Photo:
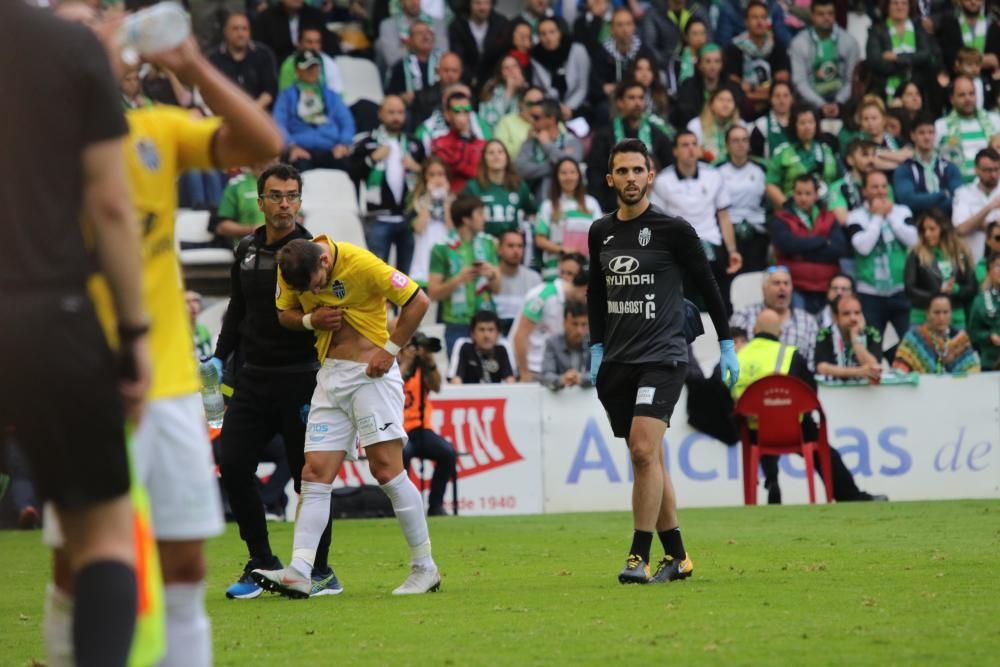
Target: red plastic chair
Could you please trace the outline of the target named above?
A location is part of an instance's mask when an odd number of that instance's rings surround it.
[[[735,410],[739,418],[742,449],[744,492],[745,504],[756,505],[759,462],[761,455],[778,455],[800,453],[805,461],[810,503],[816,503],[814,483],[814,453],[818,453],[828,503],[832,501],[832,469],[825,414],[815,391],[800,379],[784,375],[772,375],[760,379],[751,384],[736,403]],[[801,428],[801,414],[818,410],[820,416],[818,441],[804,443]],[[757,443],[751,443],[748,420],[751,416],[758,420]]]

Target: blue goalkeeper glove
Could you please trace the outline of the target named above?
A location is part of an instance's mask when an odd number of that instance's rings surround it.
[[[604,349],[602,343],[597,343],[592,345],[591,346],[591,356],[590,379],[592,385],[596,385],[596,381],[600,365],[603,359]]]
[[[720,340],[721,355],[720,362],[720,368],[722,379],[729,389],[733,388],[738,380],[740,372],[740,367],[733,339]]]

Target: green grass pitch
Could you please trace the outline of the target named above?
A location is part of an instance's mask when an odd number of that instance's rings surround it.
[[[341,596],[293,602],[268,594],[251,601],[226,601],[223,590],[241,570],[246,554],[231,523],[224,537],[210,542],[208,606],[214,629],[216,663],[220,665],[633,665],[737,664],[822,665],[996,665],[1000,646],[1000,501],[887,503],[683,510],[681,527],[696,570],[692,579],[663,586],[620,586],[615,579],[630,541],[630,518],[625,512],[501,518],[435,518],[430,521],[435,554],[444,575],[441,593],[401,600],[388,594],[406,576],[407,549],[393,520],[343,521],[335,523],[333,561],[346,590]],[[0,533],[0,665],[27,665],[45,659],[41,638],[42,600],[49,560],[37,533]],[[284,560],[290,551],[292,524],[271,524],[273,547]],[[654,561],[662,554],[654,541]]]

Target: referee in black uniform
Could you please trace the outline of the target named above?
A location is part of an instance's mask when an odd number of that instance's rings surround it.
[[[591,375],[616,437],[626,438],[634,471],[633,506],[634,534],[626,565],[619,575],[620,583],[663,583],[691,576],[694,567],[684,548],[678,525],[675,494],[663,460],[662,439],[684,382],[688,360],[688,348],[684,334],[685,312],[682,284],[687,276],[700,291],[721,341],[723,377],[734,383],[739,373],[723,300],[696,232],[686,221],[663,214],[649,203],[647,192],[655,179],[647,149],[641,140],[625,139],[615,144],[609,156],[607,182],[617,193],[619,208],[595,222],[588,233],[591,267],[588,297],[592,356]],[[666,554],[650,578],[650,551],[654,529],[658,534]]]
[[[231,296],[213,358],[219,367],[233,356],[236,370],[233,390],[221,431],[220,472],[230,505],[251,557],[238,581],[225,592],[229,599],[247,599],[259,596],[263,590],[248,576],[253,569],[281,569],[282,565],[271,551],[263,505],[255,472],[265,448],[277,433],[283,437],[288,464],[298,493],[304,460],[305,425],[319,367],[313,333],[292,331],[279,325],[275,303],[278,251],[293,239],[312,239],[308,231],[295,222],[301,203],[301,176],[293,167],[281,163],[267,168],[258,178],[258,203],[265,216],[265,224],[239,242],[231,272]],[[316,556],[316,573],[329,580],[330,571],[326,562],[330,541],[330,529],[327,525]],[[340,588],[334,576],[331,583]]]
[[[137,611],[132,505],[129,496],[130,479],[125,440],[125,417],[138,418],[149,380],[149,361],[145,338],[147,328],[138,277],[141,273],[140,229],[130,201],[124,156],[127,131],[116,83],[103,48],[88,28],[67,22],[20,2],[0,2],[0,24],[5,28],[0,51],[0,204],[4,236],[0,255],[0,431],[13,426],[28,458],[39,497],[54,503],[63,531],[74,587],[73,650],[78,665],[126,665]],[[96,269],[105,276],[114,298],[120,343],[116,362],[106,342],[85,285]],[[91,233],[97,264],[84,246],[81,219]]]

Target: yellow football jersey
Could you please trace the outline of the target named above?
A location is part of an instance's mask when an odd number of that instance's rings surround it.
[[[336,243],[321,235],[312,240],[327,244],[334,258],[329,282],[319,294],[296,291],[285,282],[279,267],[277,280],[276,307],[280,310],[300,309],[307,314],[321,306],[341,307],[346,321],[363,336],[379,347],[384,346],[388,339],[386,300],[403,307],[420,288],[412,279],[384,262],[368,250],[344,242]],[[316,330],[316,348],[320,361],[327,357],[332,336],[332,332]]]
[[[149,399],[153,400],[192,393],[199,389],[191,326],[183,293],[184,289],[179,260],[175,252],[174,235],[178,176],[187,169],[212,169],[212,141],[222,119],[194,119],[183,109],[164,105],[127,111],[129,135],[126,147],[126,158],[133,201],[143,229],[143,292],[145,308],[150,318],[149,346],[153,364],[153,373]],[[91,281],[90,290],[105,329],[114,330],[114,311],[108,288],[102,277],[98,276]]]

